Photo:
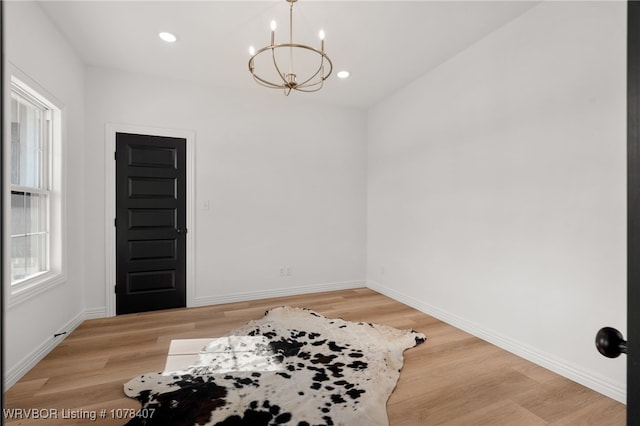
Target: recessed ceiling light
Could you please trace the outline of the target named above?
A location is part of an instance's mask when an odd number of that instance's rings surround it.
[[[168,32],[160,32],[158,35],[162,40],[166,42],[171,43],[175,42],[177,40],[176,36]]]
[[[345,79],[349,77],[350,73],[347,71],[345,70],[337,72],[337,76],[338,78]]]

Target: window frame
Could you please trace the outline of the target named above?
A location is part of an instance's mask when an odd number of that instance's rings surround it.
[[[16,68],[10,65],[5,82],[6,92],[10,96],[5,96],[5,111],[11,111],[10,104],[13,92],[39,107],[43,107],[48,113],[49,127],[46,131],[49,135],[45,143],[44,151],[46,159],[41,166],[42,179],[46,182],[44,188],[25,187],[11,184],[12,155],[6,155],[3,166],[5,173],[4,177],[7,184],[3,192],[4,202],[4,228],[6,232],[2,242],[5,251],[8,255],[4,257],[4,290],[8,308],[14,306],[66,281],[66,248],[65,239],[66,231],[65,192],[64,194],[66,176],[63,162],[65,158],[65,140],[64,105],[44,88]],[[47,248],[46,263],[46,270],[12,284],[11,257],[11,195],[13,190],[22,192],[47,194],[46,228],[48,235],[46,239]],[[11,142],[11,114],[5,114],[5,141]],[[11,147],[7,147],[5,153],[10,154]]]
[[[19,102],[27,104],[35,110],[40,111],[40,118],[41,122],[39,128],[40,148],[40,160],[37,165],[38,180],[31,185],[13,184],[13,164],[12,165],[12,180],[10,184],[10,196],[21,194],[26,201],[27,197],[34,195],[40,200],[44,201],[42,216],[42,229],[36,233],[44,237],[44,259],[40,259],[44,270],[31,274],[24,278],[15,281],[12,275],[10,284],[13,289],[18,288],[24,283],[28,284],[32,280],[37,280],[40,276],[49,273],[51,266],[51,244],[50,240],[51,218],[50,214],[51,208],[51,161],[51,144],[55,142],[53,135],[53,117],[55,113],[49,106],[41,102],[13,81],[10,94],[12,102],[15,95],[19,98]],[[31,236],[35,234],[26,230],[23,234],[14,235],[12,228],[8,236],[11,241],[10,245],[13,245],[17,238]],[[11,138],[11,159],[13,163],[13,138]],[[10,206],[11,210],[11,220],[13,220],[13,199]]]

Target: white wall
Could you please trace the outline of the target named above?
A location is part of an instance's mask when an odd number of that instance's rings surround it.
[[[84,66],[57,30],[34,2],[4,2],[5,60],[64,104],[63,119],[66,123],[66,156],[65,163],[67,177],[66,186],[67,220],[68,226],[66,234],[67,250],[67,278],[66,282],[17,305],[4,310],[4,341],[5,383],[13,383],[62,338],[54,339],[52,334],[63,331],[68,331],[83,320],[84,246],[82,231],[84,224],[84,208],[82,195],[84,191]]]
[[[199,305],[309,291],[365,285],[365,210],[366,116],[364,111],[308,105],[299,99],[306,94],[293,94],[287,98],[279,92],[265,98],[260,96],[266,89],[257,86],[249,95],[220,88],[198,86],[175,80],[159,79],[99,68],[89,68],[87,72],[86,205],[85,243],[87,247],[87,308],[98,314],[105,306],[105,201],[103,189],[105,185],[105,124],[111,123],[190,130],[195,132],[196,229],[190,229],[189,234],[196,237],[195,262],[195,304]],[[292,266],[292,276],[280,277],[280,266]],[[211,209],[203,209],[208,200]]]
[[[52,345],[52,334],[74,325],[84,317],[105,314],[105,124],[112,123],[193,130],[196,135],[196,228],[189,231],[196,236],[196,305],[361,284],[366,271],[370,286],[623,401],[626,359],[606,360],[593,349],[593,338],[598,328],[610,324],[626,334],[625,125],[625,3],[544,2],[369,111],[312,106],[296,98],[268,98],[96,68],[85,68],[52,25],[32,2],[5,2],[6,58],[65,103],[68,117],[68,282],[5,312],[5,367],[13,379]],[[291,277],[279,277],[279,267],[289,265],[294,269]]]
[[[367,273],[373,287],[624,402],[625,394],[625,357],[609,360],[596,353],[593,336],[601,326],[614,326],[626,334],[626,158],[625,66],[626,2],[544,2],[498,30],[370,110],[368,118],[368,249]]]

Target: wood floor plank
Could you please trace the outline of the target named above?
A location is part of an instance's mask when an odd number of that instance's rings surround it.
[[[624,425],[626,422],[626,411],[618,409],[610,404],[608,400],[599,399],[592,402],[587,406],[572,410],[571,412],[562,416],[557,420],[548,424],[552,426],[575,425],[591,426],[614,425]]]
[[[538,426],[547,424],[544,420],[536,416],[518,404],[510,400],[500,400],[499,402],[482,407],[452,421],[443,422],[442,425],[451,426],[457,426],[461,424],[477,426],[507,426],[511,425],[528,426]]]
[[[616,426],[625,424],[626,407],[619,403],[407,306],[368,289],[363,288],[184,309],[176,309],[85,321],[46,357],[5,394],[5,408],[35,408],[100,411],[107,410],[106,418],[95,421],[88,419],[4,420],[9,425],[59,426],[64,425],[123,425],[127,420],[111,418],[111,410],[139,408],[138,402],[123,395],[123,384],[138,375],[163,369],[171,339],[219,337],[249,321],[261,318],[268,309],[285,305],[310,308],[328,317],[338,317],[349,321],[378,323],[400,328],[410,328],[427,334],[427,342],[405,352],[405,362],[398,384],[387,405],[391,426],[443,425],[452,426],[481,425],[501,426],[576,425],[599,425]]]

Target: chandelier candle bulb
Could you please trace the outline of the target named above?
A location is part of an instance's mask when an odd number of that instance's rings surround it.
[[[275,31],[277,27],[276,21],[274,20],[272,20],[270,24],[271,32],[271,45],[272,47],[275,43],[274,44],[275,35]]]
[[[319,37],[321,41],[321,51],[324,52],[324,44],[325,34],[324,30],[320,30],[319,35]]]

